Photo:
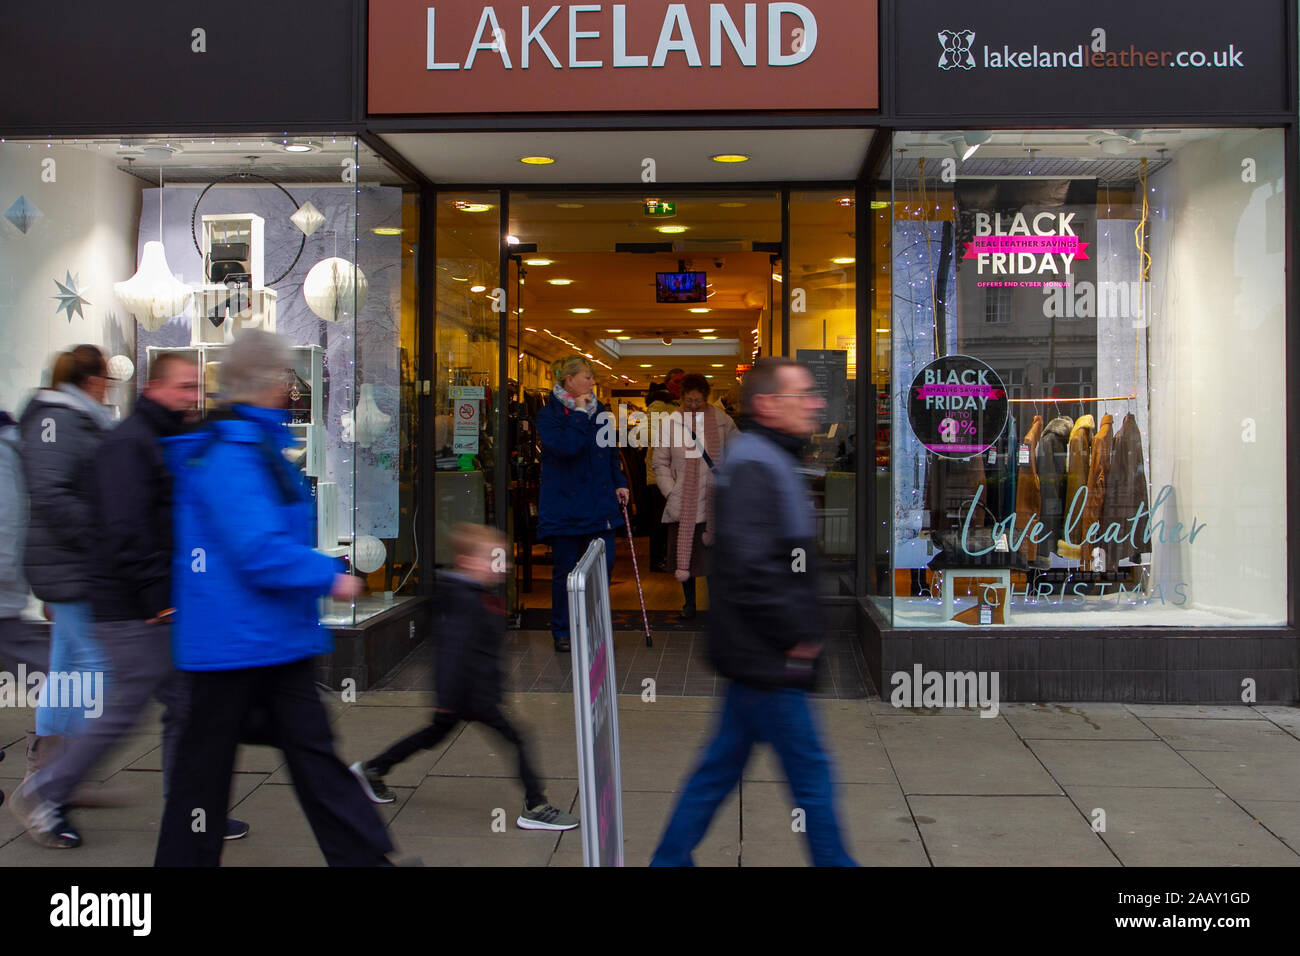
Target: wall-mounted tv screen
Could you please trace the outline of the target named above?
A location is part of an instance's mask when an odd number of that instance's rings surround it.
[[[707,298],[707,281],[705,272],[658,272],[656,276],[656,287],[657,303],[690,303],[705,302]]]

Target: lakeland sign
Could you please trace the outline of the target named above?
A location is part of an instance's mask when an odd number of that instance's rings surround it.
[[[516,0],[487,4],[454,0],[370,0],[368,113],[369,114],[627,110],[875,109],[878,104],[877,10],[875,0],[808,0],[804,2],[728,2],[639,0],[635,3],[532,4]]]

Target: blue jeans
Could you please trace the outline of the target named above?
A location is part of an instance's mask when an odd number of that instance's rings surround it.
[[[796,807],[805,810],[806,833],[815,866],[857,866],[845,849],[834,805],[831,762],[822,747],[816,723],[804,692],[796,689],[763,690],[732,684],[728,690],[716,734],[676,805],[665,832],[651,862],[651,866],[692,866],[691,853],[706,833],[717,808],[737,785],[755,742],[770,742],[781,760]]]
[[[553,558],[552,585],[552,621],[551,628],[554,639],[570,640],[570,631],[567,578],[594,539],[603,537],[605,544],[607,567],[607,576],[612,577],[615,558],[615,532],[611,530],[606,532],[595,532],[583,535],[556,535],[551,538]]]
[[[64,603],[49,603],[53,618],[48,674],[80,672],[84,683],[87,675],[104,674],[102,688],[106,694],[109,678],[109,660],[94,636],[94,624],[90,602],[79,601]],[[67,736],[77,733],[84,720],[86,707],[69,706],[57,707],[48,705],[47,700],[50,686],[48,682],[42,691],[36,715],[36,732],[38,736],[56,735]]]

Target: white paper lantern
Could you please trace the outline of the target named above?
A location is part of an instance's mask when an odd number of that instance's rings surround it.
[[[354,299],[355,292],[355,309],[358,314],[364,306],[368,295],[368,281],[361,269],[343,258],[331,257],[316,264],[308,273],[303,285],[304,298],[312,312],[324,320],[336,322],[353,317]]]
[[[150,241],[145,244],[139,268],[130,279],[114,284],[115,293],[126,309],[148,330],[159,330],[170,319],[183,313],[191,300],[193,293],[190,287],[176,279],[167,263],[163,244],[158,241]]]
[[[364,447],[369,447],[384,433],[393,417],[381,411],[374,400],[374,385],[364,383],[361,387],[361,397],[353,417],[353,441]]]
[[[107,367],[110,377],[119,382],[125,382],[133,376],[135,369],[134,363],[125,355],[116,355],[109,359]]]
[[[360,535],[356,539],[353,549],[352,564],[354,568],[365,574],[373,573],[383,566],[387,556],[386,549],[382,541],[376,537],[369,535]]]

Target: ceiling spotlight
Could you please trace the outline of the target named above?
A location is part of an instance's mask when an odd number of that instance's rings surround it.
[[[832,264],[841,265],[854,264],[856,260],[854,257],[836,257],[831,260]]]
[[[541,267],[548,266],[553,264],[553,260],[542,258],[535,258],[533,259],[528,259],[524,260],[524,263],[529,266],[536,266]]]
[[[554,164],[556,161],[553,157],[539,156],[526,156],[520,158],[520,162],[524,164],[537,166]]]
[[[493,207],[489,204],[464,200],[456,200],[451,202],[452,207],[460,211],[472,213],[478,213],[490,211]]]
[[[1112,156],[1120,156],[1126,154],[1130,145],[1129,140],[1116,136],[1108,136],[1099,138],[1094,141],[1103,153]]]
[[[711,309],[704,307],[693,307],[688,310],[689,312],[699,314],[707,313],[711,311]]]
[[[666,335],[661,338],[662,343],[666,346],[670,346],[673,340],[671,336]]]
[[[640,364],[641,369],[642,368],[651,368],[654,366],[651,364],[647,363],[644,363]]]
[[[716,340],[718,336],[714,335],[703,335],[701,339],[708,341]]]
[[[729,164],[735,164],[748,162],[751,157],[744,154],[725,154],[710,155],[711,160],[718,163]]]
[[[655,228],[656,230],[662,234],[677,234],[684,233],[688,227],[681,225],[663,225]]]
[[[562,202],[556,204],[557,208],[570,209],[577,209],[584,208],[584,204],[573,202]]]
[[[631,336],[627,335],[620,335],[616,337],[618,341],[626,341],[631,339]]]
[[[850,196],[846,196],[837,199],[837,205],[844,207],[852,207],[856,204],[854,198]]]
[[[474,293],[480,293],[486,291],[486,286],[482,285],[475,285],[470,287],[470,291]]]
[[[312,142],[303,140],[289,140],[284,143],[283,148],[285,151],[293,153],[302,153],[311,152],[320,149],[318,145]]]
[[[718,368],[726,367],[723,364],[719,363],[713,363],[712,362],[711,367]]]
[[[568,310],[575,314],[588,314],[594,310],[590,308],[572,308]]]
[[[572,284],[573,280],[565,278],[559,278],[547,280],[548,284],[559,286],[566,286]]]
[[[606,329],[605,331],[609,333],[621,333],[625,330],[621,329]]]
[[[969,159],[978,149],[982,145],[990,139],[991,134],[987,132],[966,132],[966,133],[951,135],[943,138],[943,141],[951,147],[956,158],[963,161]]]
[[[711,333],[715,331],[714,329],[710,328],[704,328],[697,331],[704,333]]]

